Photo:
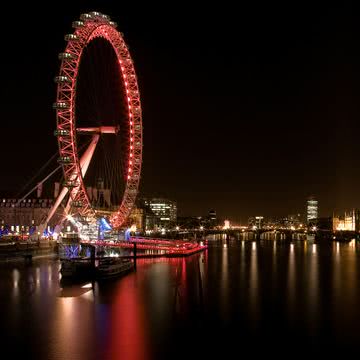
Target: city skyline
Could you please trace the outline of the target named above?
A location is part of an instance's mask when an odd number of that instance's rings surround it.
[[[350,3],[337,6],[281,3],[260,6],[242,5],[237,11],[225,5],[221,8],[180,8],[163,16],[160,7],[138,13],[133,4],[124,9],[115,1],[105,5],[96,2],[72,4],[66,2],[55,13],[48,4],[41,12],[34,6],[27,8],[20,14],[12,9],[21,27],[12,26],[13,17],[6,18],[1,25],[5,37],[3,45],[8,55],[1,58],[4,71],[1,103],[3,110],[1,152],[3,156],[0,189],[18,190],[22,188],[32,176],[57,150],[56,140],[53,136],[56,122],[52,106],[56,89],[53,79],[59,68],[57,54],[63,50],[65,33],[72,31],[71,24],[82,12],[98,10],[110,15],[117,22],[130,48],[138,76],[143,110],[144,132],[144,154],[140,196],[165,197],[176,201],[181,215],[207,214],[210,209],[215,209],[218,215],[240,222],[254,215],[279,216],[305,211],[306,199],[312,194],[318,199],[320,217],[360,206],[360,193],[357,186],[360,176],[357,164],[357,138],[359,111],[359,73],[360,55],[355,43],[360,31],[356,25],[357,19]]]

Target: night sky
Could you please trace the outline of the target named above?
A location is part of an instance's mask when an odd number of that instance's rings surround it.
[[[121,1],[78,2],[62,1],[56,4],[20,6],[15,2],[3,13],[1,23],[1,138],[0,142],[1,164],[0,190],[20,191],[37,171],[57,150],[56,138],[52,135],[56,125],[55,111],[51,108],[56,96],[56,87],[53,81],[59,70],[57,54],[65,48],[64,34],[72,32],[71,23],[84,12],[99,11],[111,16],[123,33],[135,64],[142,99],[144,135],[143,168],[140,195],[152,197],[161,196],[177,201],[179,215],[206,215],[210,209],[215,209],[220,217],[244,223],[250,215],[279,216],[304,212],[306,199],[311,194],[319,199],[320,216],[329,216],[333,213],[360,206],[360,151],[359,147],[360,91],[360,15],[349,1],[337,4],[306,2],[250,2],[254,5],[222,1],[212,5],[185,1],[144,7],[139,2],[123,5]]]

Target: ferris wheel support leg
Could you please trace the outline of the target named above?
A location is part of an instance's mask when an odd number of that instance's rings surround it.
[[[92,140],[90,144],[82,156],[80,160],[81,175],[84,177],[87,171],[92,158],[100,136],[99,134],[94,134],[92,138]],[[71,198],[69,198],[64,213],[67,215],[69,212],[71,204]]]
[[[54,204],[50,210],[46,219],[45,222],[39,225],[38,230],[39,236],[42,236],[45,230],[48,223],[51,219],[55,213],[57,209],[68,192],[68,188],[67,187],[63,187]]]
[[[99,134],[94,134],[92,140],[90,144],[83,155],[80,160],[80,164],[81,172],[82,176],[85,176],[99,139]],[[41,237],[47,225],[53,216],[63,200],[67,194],[69,190],[67,187],[63,187],[54,204],[50,210],[47,217],[45,222],[39,225],[38,230]],[[71,203],[70,198],[66,206],[65,211],[66,216],[69,211]],[[72,174],[70,178],[75,178],[77,174]],[[60,225],[61,229],[61,224],[57,224]],[[56,227],[59,229],[59,226]]]

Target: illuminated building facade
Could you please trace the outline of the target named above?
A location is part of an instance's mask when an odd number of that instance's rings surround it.
[[[131,212],[129,216],[128,222],[130,226],[135,226],[137,231],[145,232],[145,213],[144,209],[134,207]]]
[[[223,229],[226,230],[231,228],[230,221],[228,220],[224,220],[224,224]]]
[[[212,227],[216,226],[217,222],[217,216],[216,211],[212,209],[212,210],[209,211],[208,216],[208,222],[210,227]]]
[[[177,209],[176,202],[167,199],[161,198],[154,198],[150,200],[146,198],[144,201],[145,205],[149,207],[153,213],[158,219],[160,223],[160,226],[167,227],[176,222],[177,218]]]
[[[306,210],[307,216],[307,221],[308,223],[318,218],[318,202],[314,197],[310,197],[307,201],[307,212]]]
[[[352,209],[351,211],[347,212],[345,212],[344,216],[333,216],[333,231],[360,231],[360,211],[357,209]]]
[[[261,229],[263,227],[264,217],[262,216],[254,216],[256,217],[251,217],[248,219],[248,223],[249,227],[253,228],[254,229]]]
[[[47,215],[50,209],[53,205],[54,199],[41,198],[29,199],[20,199],[8,198],[0,199],[0,230],[8,229],[11,234],[28,234],[36,226],[43,222]],[[55,214],[55,215],[48,225],[52,228],[59,221],[61,214]]]

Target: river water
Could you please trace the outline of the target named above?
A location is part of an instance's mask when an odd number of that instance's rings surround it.
[[[262,240],[257,242],[233,240],[228,241],[212,239],[206,251],[186,258],[158,259],[138,259],[136,271],[121,278],[99,282],[63,285],[59,272],[60,264],[57,258],[34,259],[31,265],[20,261],[0,264],[0,330],[2,354],[8,351],[10,355],[1,358],[64,359],[140,359],[201,358],[231,354],[234,359],[249,353],[253,356],[263,353],[285,358],[326,354],[344,354],[358,348],[360,333],[360,243],[333,243],[318,244],[304,240],[292,242]]]

